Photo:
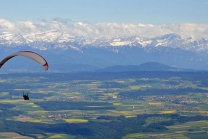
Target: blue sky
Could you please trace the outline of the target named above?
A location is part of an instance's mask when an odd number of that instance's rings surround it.
[[[139,23],[148,24],[161,25],[159,24],[182,23],[201,23],[208,24],[208,0],[0,0],[0,18],[2,18],[11,21],[30,21],[37,22],[41,20],[51,21],[56,18],[68,19],[77,22],[86,22],[95,23],[100,22],[127,23],[131,23],[135,24]]]

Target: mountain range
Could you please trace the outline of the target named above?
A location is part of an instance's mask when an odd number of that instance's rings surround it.
[[[40,54],[46,58],[50,66],[50,72],[92,71],[101,68],[117,65],[139,65],[148,62],[158,62],[172,67],[197,69],[204,70],[208,70],[208,42],[206,30],[208,29],[208,26],[203,25],[204,34],[199,35],[200,30],[195,32],[191,32],[189,37],[187,33],[183,33],[186,31],[185,25],[179,25],[177,24],[157,26],[149,25],[130,25],[132,24],[124,25],[103,23],[97,24],[71,23],[67,23],[63,21],[59,21],[35,23],[29,21],[25,22],[10,22],[0,18],[0,49],[1,53],[0,57],[2,60],[5,56],[17,51],[24,50],[34,51]],[[2,68],[2,71],[41,71],[41,69],[36,69],[38,66],[29,60],[22,58],[14,58]],[[195,27],[195,25],[188,24],[189,27]],[[146,35],[140,35],[146,31]],[[200,36],[205,36],[204,38]]]

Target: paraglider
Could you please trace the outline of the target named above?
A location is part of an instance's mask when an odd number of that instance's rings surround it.
[[[30,51],[19,51],[21,52],[17,52],[8,56],[1,61],[0,64],[0,69],[7,61],[16,56],[23,56],[31,59],[34,60],[44,67],[44,70],[48,70],[48,66],[49,68],[47,61],[40,55],[34,52]]]
[[[21,52],[17,52],[10,55],[4,58],[0,63],[0,68],[8,61],[12,58],[18,56],[23,56],[31,59],[37,62],[41,65],[43,66],[44,70],[48,70],[49,67],[47,61],[40,55],[34,52],[30,51],[19,51]],[[23,91],[23,99],[25,100],[29,100],[28,92],[27,95],[26,93],[25,95]]]
[[[29,100],[28,92],[27,95],[26,93],[25,95],[23,91],[23,96],[24,100]]]

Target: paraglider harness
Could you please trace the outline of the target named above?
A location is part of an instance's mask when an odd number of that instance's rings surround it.
[[[24,100],[29,100],[28,92],[27,95],[26,93],[25,95],[23,91],[23,96]]]

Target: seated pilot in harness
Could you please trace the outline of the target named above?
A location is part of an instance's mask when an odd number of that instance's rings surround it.
[[[25,94],[24,93],[23,91],[23,96],[24,100],[29,100],[28,92],[27,95]]]

